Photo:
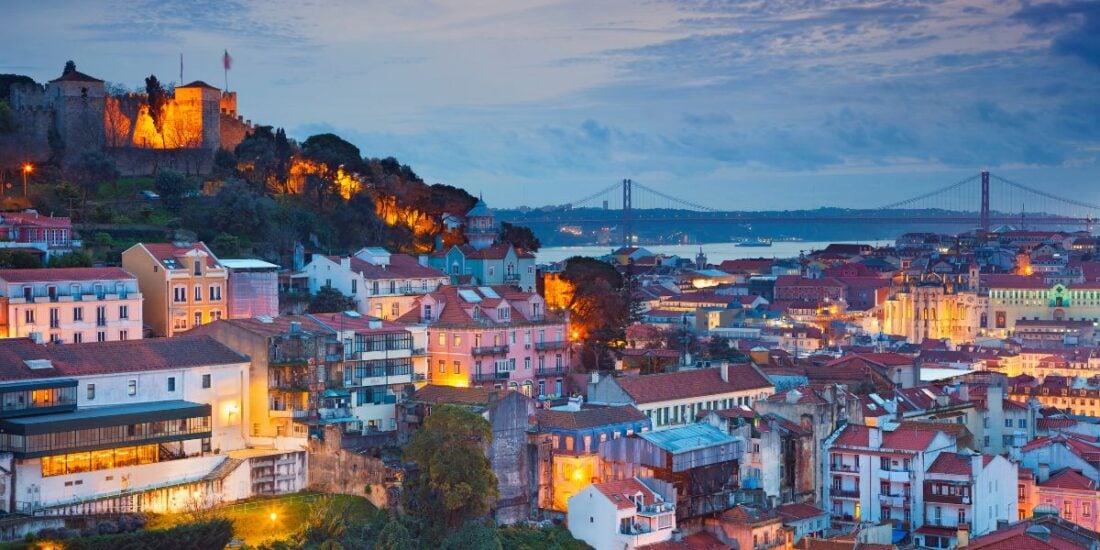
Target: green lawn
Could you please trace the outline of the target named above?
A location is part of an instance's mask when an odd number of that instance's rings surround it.
[[[308,520],[310,504],[322,495],[315,493],[298,493],[288,496],[268,498],[258,498],[218,509],[217,515],[233,521],[235,532],[234,537],[251,546],[270,540],[283,540],[300,530]],[[191,517],[187,514],[169,514],[150,517],[146,529],[162,529],[190,521]],[[333,495],[334,503],[337,505],[348,504],[354,512],[369,513],[374,507],[365,498],[347,495]]]

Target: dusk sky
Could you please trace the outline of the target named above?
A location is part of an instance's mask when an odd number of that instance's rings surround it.
[[[165,81],[179,80],[179,54],[184,56],[184,80],[201,79],[222,87],[221,53],[226,48],[235,59],[228,86],[239,93],[239,111],[257,123],[285,127],[295,139],[330,130],[357,144],[365,156],[395,156],[430,182],[449,183],[483,195],[494,206],[561,204],[626,177],[713,206],[734,209],[782,209],[834,205],[873,207],[949,184],[986,168],[1014,180],[1100,204],[1100,2],[760,0],[705,1],[599,0],[330,2],[317,0],[275,1],[8,1],[0,71],[27,74],[41,82],[57,77],[70,58],[82,72],[133,88],[152,72]]]

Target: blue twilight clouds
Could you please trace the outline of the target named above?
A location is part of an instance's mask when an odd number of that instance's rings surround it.
[[[712,0],[347,1],[30,1],[16,0],[4,9],[17,20],[0,53],[0,72],[26,73],[41,81],[55,77],[69,58],[84,72],[132,87],[152,72],[165,81],[179,79],[179,54],[184,54],[184,78],[223,84],[220,55],[227,48],[235,59],[228,86],[240,93],[240,111],[255,122],[285,127],[296,138],[330,130],[356,143],[369,156],[395,156],[429,180],[465,187],[499,206],[564,203],[625,177],[719,207],[756,209],[880,205],[956,181],[983,168],[1037,186],[1099,204],[1100,99],[1100,1]]]

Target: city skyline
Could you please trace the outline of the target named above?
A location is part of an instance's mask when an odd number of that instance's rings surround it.
[[[643,11],[624,1],[584,7],[574,2],[445,6],[427,2],[392,6],[223,3],[102,3],[76,11],[22,2],[14,5],[23,22],[0,57],[0,72],[25,73],[42,82],[56,77],[65,60],[74,59],[83,72],[131,87],[152,72],[165,81],[178,80],[180,55],[184,54],[184,77],[222,85],[221,52],[227,48],[235,60],[228,87],[240,93],[240,112],[257,123],[285,127],[295,139],[329,130],[357,144],[366,156],[395,156],[426,179],[481,192],[496,206],[559,204],[626,177],[669,192],[690,185],[714,204],[728,209],[768,209],[780,195],[786,208],[833,206],[873,207],[942,186],[986,167],[1036,187],[1057,186],[1058,193],[1100,203],[1100,193],[1092,190],[1100,115],[1093,99],[1100,90],[1100,7],[1083,2],[997,4],[953,1],[931,6],[908,2],[827,2],[812,6],[790,3],[648,3]]]

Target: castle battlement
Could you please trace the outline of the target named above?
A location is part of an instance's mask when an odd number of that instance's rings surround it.
[[[65,158],[72,158],[87,150],[106,150],[114,154],[127,148],[145,150],[141,158],[148,157],[149,150],[171,150],[208,151],[211,158],[214,151],[222,147],[233,149],[255,126],[237,112],[237,92],[223,91],[202,81],[196,81],[177,87],[158,113],[151,113],[147,94],[136,92],[114,95],[109,94],[103,81],[68,67],[61,76],[45,84],[16,83],[11,86],[10,105],[21,121],[20,138],[30,149],[48,150],[48,136],[53,130],[63,139]]]

